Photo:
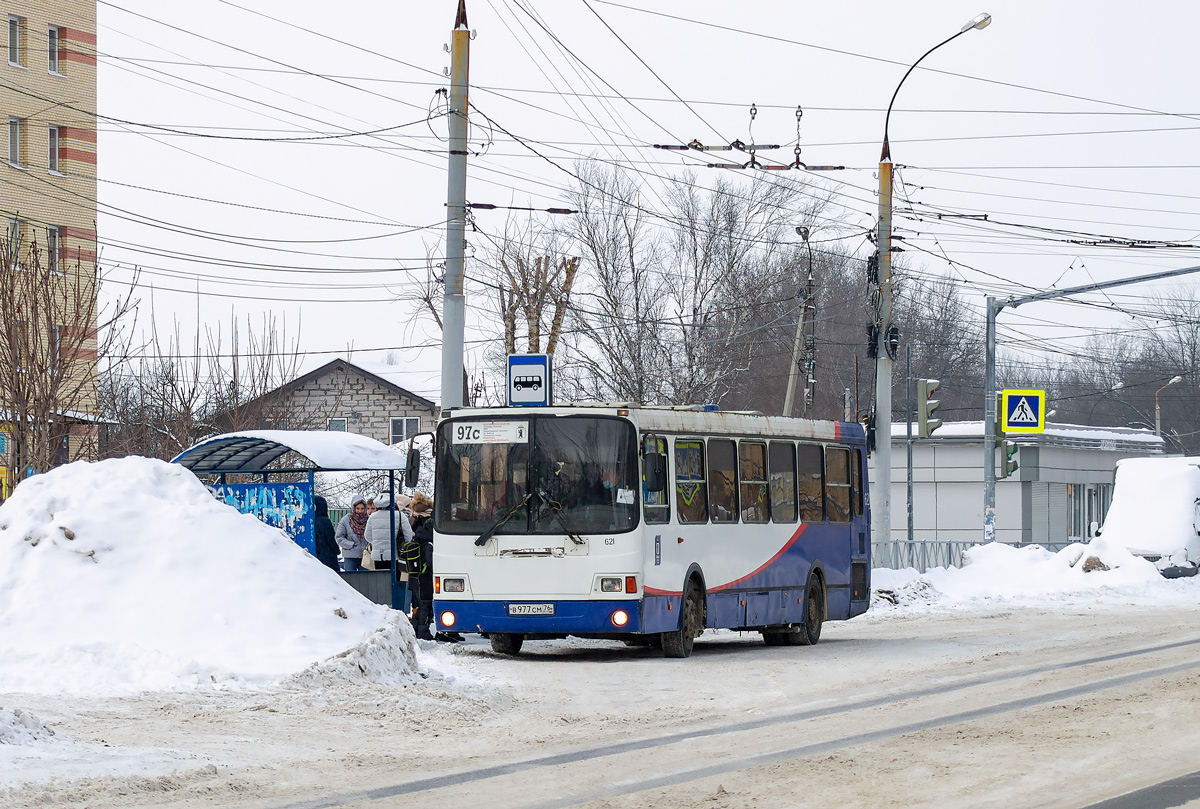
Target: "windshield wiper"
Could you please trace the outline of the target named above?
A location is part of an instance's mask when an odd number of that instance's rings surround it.
[[[531,493],[527,493],[522,499],[518,501],[497,518],[473,543],[477,546],[483,546],[492,537],[494,533],[510,519],[519,509],[527,504],[530,498]]]
[[[585,542],[578,533],[568,523],[560,502],[554,500],[543,490],[539,489],[538,492],[541,502],[549,507],[564,530],[569,538],[577,545],[583,545]],[[542,509],[539,505],[539,514]]]

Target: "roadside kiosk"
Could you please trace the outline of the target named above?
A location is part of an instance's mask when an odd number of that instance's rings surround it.
[[[171,459],[201,477],[210,476],[216,481],[207,484],[217,498],[284,531],[299,545],[315,555],[314,510],[314,476],[316,472],[372,471],[388,473],[389,491],[395,496],[395,471],[405,469],[406,456],[375,440],[352,433],[329,431],[254,430],[221,434],[203,440]],[[397,580],[396,511],[392,510],[392,569],[340,574],[345,582],[372,601],[402,610],[402,596]],[[229,483],[228,475],[259,477],[257,481]]]

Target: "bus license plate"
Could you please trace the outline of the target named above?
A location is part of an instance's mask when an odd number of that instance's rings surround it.
[[[507,608],[509,616],[524,615],[555,615],[555,605],[552,603],[527,603],[525,604],[509,604]]]

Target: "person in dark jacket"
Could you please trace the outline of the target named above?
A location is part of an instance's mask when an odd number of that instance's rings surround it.
[[[315,495],[313,499],[315,511],[315,542],[316,556],[319,561],[335,571],[339,571],[338,560],[339,549],[335,539],[334,527],[329,516],[327,500],[323,497]]]
[[[425,640],[434,640],[431,630],[433,615],[433,581],[432,558],[433,543],[432,500],[418,491],[414,496],[409,508],[413,518],[412,525],[413,539],[419,544],[420,552],[418,558],[406,560],[410,574],[410,585],[415,579],[416,585],[413,597],[415,607],[413,623],[417,638]]]

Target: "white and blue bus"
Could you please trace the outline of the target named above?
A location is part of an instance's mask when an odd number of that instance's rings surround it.
[[[865,432],[861,424],[714,411],[701,408],[597,404],[540,408],[454,409],[437,428],[434,538],[435,618],[439,630],[487,634],[496,652],[517,654],[525,640],[574,636],[660,644],[667,657],[686,657],[705,627],[760,632],[768,645],[816,644],[824,621],[848,619],[867,610],[869,602],[870,551]]]

